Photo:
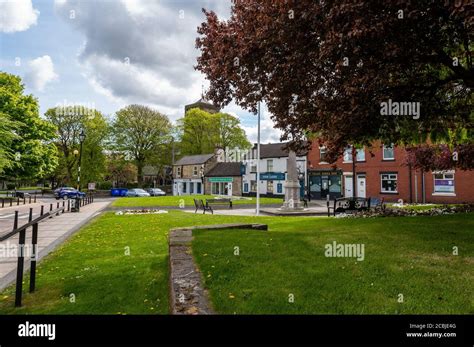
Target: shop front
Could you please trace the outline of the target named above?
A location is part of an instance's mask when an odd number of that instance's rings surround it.
[[[308,172],[309,178],[309,183],[310,193],[311,199],[322,200],[326,200],[328,195],[330,199],[340,198],[342,195],[341,191],[342,185],[341,179],[342,175],[342,170],[312,170]]]

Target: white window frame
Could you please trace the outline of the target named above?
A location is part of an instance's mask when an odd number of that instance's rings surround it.
[[[267,159],[267,172],[273,172],[274,167],[273,163],[273,159]]]
[[[177,167],[177,172],[176,170],[177,174],[176,172],[178,178],[182,177],[181,176],[181,167]]]
[[[319,149],[319,153],[320,157],[319,159],[319,163],[327,163],[327,161],[322,157],[326,155],[327,150],[326,146],[320,146]]]
[[[398,193],[398,173],[380,173],[380,192],[383,193],[387,193],[389,194],[394,193]],[[389,190],[384,190],[383,185],[383,181],[392,181],[395,180],[396,182],[396,190],[393,191]],[[386,175],[389,177],[386,179],[384,179],[383,176]],[[391,176],[395,176],[394,178]]]
[[[344,149],[343,158],[343,163],[351,163],[353,162],[352,153],[352,146],[349,146]]]
[[[437,171],[433,172],[433,191],[432,195],[449,196],[454,196],[456,195],[455,186],[456,186],[455,181],[455,172],[453,171]],[[437,179],[448,180],[452,180],[453,184],[452,183],[453,190],[452,192],[446,191],[436,191],[436,181]],[[436,178],[437,175],[442,175],[443,178]],[[451,178],[450,178],[446,176],[451,176]]]
[[[382,148],[382,152],[383,160],[395,160],[395,148],[393,144],[392,144],[389,146],[388,146],[384,144]],[[388,149],[391,148],[393,153],[392,157],[386,157],[385,154],[385,149]]]
[[[356,162],[364,162],[366,160],[365,153],[365,149],[364,147],[360,149],[356,149]],[[362,156],[362,158],[359,158],[359,156]]]

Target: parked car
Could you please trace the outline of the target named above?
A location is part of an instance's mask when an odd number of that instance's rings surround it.
[[[164,191],[158,188],[150,188],[146,190],[150,195],[151,196],[164,196],[167,194]]]
[[[137,188],[134,189],[129,189],[126,195],[126,196],[131,197],[148,197],[151,195],[145,191],[145,190]]]
[[[60,188],[59,188],[54,191],[54,195],[57,200],[61,199],[66,200],[71,198],[82,197],[80,198],[85,197],[86,193],[80,192],[76,189],[71,187],[62,187]]]

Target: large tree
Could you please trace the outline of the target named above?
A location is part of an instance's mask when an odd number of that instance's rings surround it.
[[[210,81],[210,88],[207,96],[220,106],[227,104],[233,99],[240,106],[255,111],[258,101],[266,102],[277,126],[285,131],[284,138],[298,139],[309,133],[316,135],[328,148],[328,159],[335,160],[348,144],[370,145],[376,138],[385,142],[402,143],[424,142],[429,134],[432,141],[446,137],[445,133],[465,129],[472,143],[474,71],[472,57],[474,26],[472,19],[474,5],[470,1],[410,0],[386,1],[350,0],[324,1],[302,0],[273,1],[235,0],[229,20],[221,21],[214,12],[204,11],[207,19],[198,29],[199,37],[195,43],[201,51],[196,68],[205,74]],[[397,102],[417,102],[420,106],[420,116],[383,115],[382,104],[390,99]]]
[[[48,109],[45,114],[46,119],[56,126],[57,130],[55,139],[60,155],[60,164],[56,171],[56,176],[57,180],[63,183],[72,184],[76,182],[79,155],[76,155],[80,149],[80,141],[79,136],[83,130],[86,136],[83,145],[83,150],[81,170],[81,183],[96,182],[102,180],[106,170],[105,156],[104,151],[109,130],[107,122],[105,118],[99,111],[76,105],[60,106]]]
[[[229,149],[238,148],[242,149],[249,148],[250,144],[242,127],[238,118],[226,113],[210,113],[196,108],[188,110],[184,118],[178,120],[178,127],[180,134],[180,155],[189,155],[213,153],[218,146],[224,150]]]
[[[137,168],[138,181],[140,185],[143,180],[143,167],[162,150],[161,146],[170,141],[169,133],[171,128],[171,124],[167,116],[146,106],[138,105],[131,105],[119,110],[116,114],[116,118],[113,124],[112,130],[116,149],[126,154],[126,156],[134,161]]]
[[[42,178],[52,173],[58,164],[56,147],[52,141],[55,134],[55,125],[39,117],[39,108],[37,99],[32,96],[24,94],[24,87],[19,77],[0,71],[0,123],[0,134],[2,138],[0,142],[0,159],[5,165],[2,175],[7,179],[28,180]],[[5,139],[1,133],[6,134]]]

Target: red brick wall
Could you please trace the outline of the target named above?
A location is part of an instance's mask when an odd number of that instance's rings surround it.
[[[369,149],[365,148],[365,162],[356,162],[356,174],[366,173],[366,197],[382,197],[388,202],[395,202],[402,198],[404,202],[417,201],[422,203],[422,176],[421,171],[411,170],[411,180],[412,184],[410,196],[410,172],[408,167],[405,163],[406,157],[406,153],[404,149],[400,147],[395,147],[395,160],[391,161],[383,161],[382,143],[376,142],[371,149],[372,155],[369,153]],[[455,196],[447,196],[433,195],[434,185],[433,173],[429,172],[424,173],[425,179],[425,201],[436,203],[451,203],[474,202],[474,172],[457,170],[454,175],[455,179]],[[344,163],[342,157],[338,159],[336,163],[330,164],[320,164],[320,157],[319,146],[316,141],[313,141],[312,147],[308,154],[308,170],[316,170],[336,168],[346,172],[352,172],[352,163]],[[382,193],[380,174],[384,172],[393,172],[398,174],[397,187],[398,193]],[[342,193],[344,193],[344,180],[342,177]]]

